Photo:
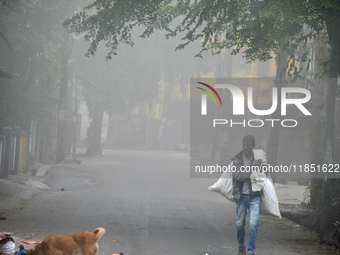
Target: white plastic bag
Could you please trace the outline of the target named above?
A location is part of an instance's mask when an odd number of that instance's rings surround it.
[[[266,178],[267,180],[266,174],[259,172],[253,172],[250,177],[252,187],[252,191],[254,192],[258,192],[262,190],[264,186],[265,182]]]
[[[273,183],[272,182],[269,178],[266,178],[265,180],[261,198],[261,205],[260,212],[266,214],[270,214],[277,217],[281,219],[282,218],[280,213],[278,200]]]
[[[14,255],[15,253],[15,243],[11,241],[6,242],[8,243],[0,244],[0,253],[3,253],[5,255]]]
[[[233,183],[232,174],[234,174],[230,171],[225,171],[227,172],[223,173],[216,183],[208,188],[209,191],[211,191],[219,193],[228,199],[232,201],[234,201],[234,198],[232,194],[233,192]],[[231,167],[233,163],[229,163],[231,164],[227,167],[229,168]]]
[[[266,177],[268,178],[263,179],[259,179],[258,185],[263,185],[262,191],[261,202],[261,208],[260,212],[266,214],[270,214],[278,218],[282,218],[279,210],[279,205],[274,186],[271,180],[270,176]],[[216,183],[208,188],[208,190],[219,193],[225,197],[229,200],[234,201],[234,198],[232,194],[233,190],[233,185],[232,172],[228,171],[223,173]],[[256,160],[261,159],[263,164],[267,163],[266,154],[263,150],[253,150],[254,154],[254,159]],[[252,189],[255,190],[260,188],[260,186],[256,188],[252,184]],[[229,166],[230,167],[232,166],[232,162]],[[258,178],[262,178],[259,175]]]
[[[258,160],[261,159],[261,163],[263,164],[267,164],[267,159],[266,154],[263,150],[259,149],[255,150],[253,150],[254,156],[254,160]]]
[[[209,191],[211,191],[219,193],[228,199],[232,201],[234,201],[234,197],[232,193],[233,191],[233,182],[232,175],[233,175],[232,171],[228,171],[224,173],[223,173],[216,183],[208,188]],[[266,164],[267,162],[266,154],[263,150],[259,149],[257,150],[253,150],[254,155],[254,159],[257,160],[261,159],[262,163]],[[233,166],[233,162],[231,162],[228,167],[228,169]]]
[[[279,209],[279,205],[274,186],[270,180],[270,179],[266,178],[262,190],[261,202],[260,213],[272,215],[281,219],[282,218]],[[213,191],[219,193],[225,197],[229,200],[234,201],[234,198],[232,194],[233,190],[233,183],[232,178],[228,178],[229,172],[225,172],[221,177],[216,183],[208,188],[209,191]]]

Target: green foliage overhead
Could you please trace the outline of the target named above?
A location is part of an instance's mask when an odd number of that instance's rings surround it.
[[[131,33],[133,28],[142,24],[149,24],[156,22],[156,18],[153,14],[158,8],[160,1],[148,1],[144,0],[140,1],[126,1],[122,0],[118,1],[102,1],[95,1],[83,9],[85,10],[74,15],[72,19],[67,20],[64,24],[64,26],[70,26],[71,30],[79,34],[86,32],[84,38],[91,43],[91,45],[86,55],[93,55],[97,49],[98,43],[105,40],[105,46],[110,49],[107,58],[110,59],[112,55],[116,55],[117,47],[120,43],[127,44],[133,46],[134,44]],[[88,12],[93,13],[92,9],[96,11],[96,15],[88,14]]]
[[[241,48],[245,48],[244,55],[249,62],[258,59],[264,61],[270,59],[273,51],[277,53],[279,48],[286,50],[290,56],[296,54],[301,43],[305,44],[309,39],[315,39],[325,28],[325,21],[331,20],[336,22],[339,15],[339,1],[327,0],[298,0],[294,1],[276,0],[237,0],[233,1],[221,0],[198,1],[182,0],[173,1],[165,0],[142,1],[138,0],[126,1],[96,0],[81,12],[75,15],[63,24],[69,26],[72,32],[84,35],[85,40],[90,42],[87,55],[94,54],[100,41],[104,41],[109,49],[107,59],[117,52],[117,47],[121,42],[132,46],[134,42],[130,32],[136,27],[142,26],[146,29],[140,36],[145,37],[150,35],[157,29],[167,31],[166,38],[180,36],[184,42],[177,46],[177,49],[182,49],[192,42],[201,41],[201,49],[196,56],[202,56],[202,52],[207,51],[217,54],[224,48],[233,48],[233,54],[238,53]]]
[[[50,7],[54,7],[57,5],[50,1],[40,2],[37,6],[28,2],[14,1],[4,1],[0,9],[0,17],[1,37],[0,52],[2,56],[0,63],[0,68],[15,77],[8,79],[0,78],[0,127],[7,125],[19,125],[24,129],[29,129],[30,121],[33,117],[44,119],[52,118],[52,114],[57,110],[58,81],[60,77],[59,69],[60,65],[59,52],[59,46],[62,39],[60,35],[62,31],[62,20],[68,16],[62,15],[56,11],[50,11]]]

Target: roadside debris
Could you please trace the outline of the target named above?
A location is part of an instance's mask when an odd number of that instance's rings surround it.
[[[17,254],[15,255],[22,255],[27,253],[27,251],[25,250],[23,245],[20,245],[19,248],[19,250]]]
[[[1,234],[0,235],[0,253],[4,254],[5,255],[14,255],[15,253],[15,242],[11,235],[14,233],[5,232]]]

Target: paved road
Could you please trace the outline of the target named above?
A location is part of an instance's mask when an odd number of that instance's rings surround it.
[[[20,210],[13,211],[0,225],[3,230],[10,231],[24,239],[40,241],[48,235],[57,235],[86,230],[91,231],[97,227],[104,227],[107,231],[100,241],[98,254],[113,254],[121,251],[129,255],[160,254],[178,255],[203,254],[236,254],[235,205],[216,193],[207,192],[207,187],[214,183],[215,179],[191,179],[189,175],[189,155],[181,152],[119,151],[107,150],[104,155],[86,159],[79,165],[56,165],[47,173],[45,183],[52,189],[36,195],[31,201],[23,203]],[[331,254],[329,248],[323,249],[318,243],[314,234],[287,220],[277,220],[270,216],[261,216],[257,250],[257,254]]]

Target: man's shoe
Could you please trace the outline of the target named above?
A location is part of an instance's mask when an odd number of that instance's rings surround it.
[[[238,249],[238,255],[245,255],[246,253],[246,251],[245,246],[239,246]]]

